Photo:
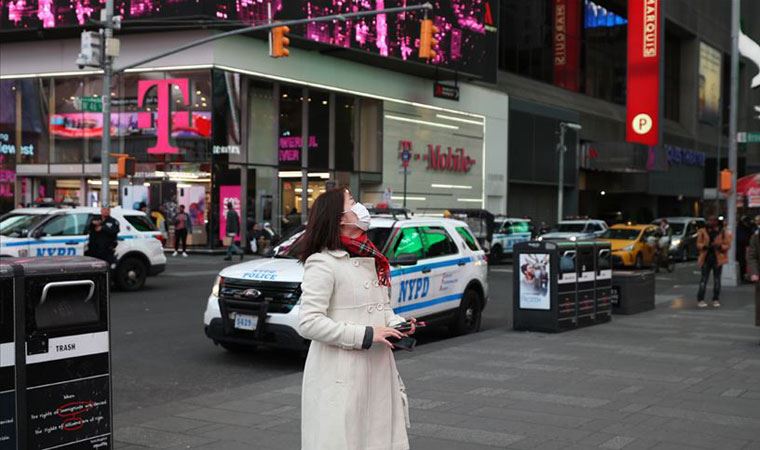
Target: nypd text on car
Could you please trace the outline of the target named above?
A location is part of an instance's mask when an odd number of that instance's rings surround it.
[[[0,256],[27,257],[83,256],[86,250],[90,223],[93,217],[100,216],[100,209],[93,207],[59,208],[52,207],[14,209],[0,218]],[[116,208],[112,208],[110,214],[119,224],[120,229],[115,255],[118,261],[113,273],[117,285],[123,290],[137,290],[143,286],[147,276],[156,275],[165,270],[166,260],[163,249],[161,233],[157,230],[147,215],[139,211]]]
[[[390,261],[392,272],[391,306],[396,313],[405,317],[423,318],[427,321],[448,325],[454,334],[464,334],[477,331],[480,326],[482,312],[488,297],[486,256],[465,223],[457,220],[438,218],[401,218],[374,216],[367,236],[383,251]],[[304,349],[308,343],[297,333],[298,326],[303,265],[298,262],[297,234],[276,248],[274,257],[255,260],[227,267],[221,271],[213,286],[204,315],[205,334],[213,341],[230,350],[263,344],[283,348]]]

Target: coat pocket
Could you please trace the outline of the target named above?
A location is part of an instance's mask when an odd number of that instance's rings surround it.
[[[411,428],[409,409],[409,403],[407,394],[405,386],[401,378],[400,374],[397,373],[398,382],[403,411],[405,422],[406,428]]]

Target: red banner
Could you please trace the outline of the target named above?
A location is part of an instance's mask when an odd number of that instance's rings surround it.
[[[554,84],[569,90],[580,91],[580,60],[581,16],[581,0],[553,0],[553,30]]]
[[[660,84],[661,38],[661,13],[660,0],[628,0],[628,20],[627,113],[626,140],[652,146],[659,144]]]

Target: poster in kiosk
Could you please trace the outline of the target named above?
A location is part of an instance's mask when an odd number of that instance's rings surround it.
[[[513,329],[518,330],[556,332],[580,326],[609,321],[611,317],[610,297],[612,276],[610,247],[608,243],[596,242],[549,241],[532,241],[517,244],[514,249],[515,275],[513,279],[514,301],[513,307],[514,317]]]
[[[108,276],[106,263],[92,258],[75,257],[71,258],[37,258],[9,260],[23,271],[23,294],[16,306],[16,317],[23,313],[26,325],[17,336],[17,352],[24,352],[23,366],[16,374],[16,394],[19,405],[17,449],[112,449],[112,391],[110,378]]]

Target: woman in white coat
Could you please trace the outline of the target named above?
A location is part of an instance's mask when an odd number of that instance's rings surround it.
[[[364,206],[354,201],[347,189],[334,189],[319,195],[311,209],[305,234],[298,243],[305,268],[302,289],[299,330],[302,336],[312,341],[305,364],[302,397],[302,450],[408,450],[409,446],[406,429],[409,425],[407,399],[404,386],[396,367],[390,340],[401,338],[405,335],[392,327],[404,322],[403,318],[394,314],[390,304],[390,268],[387,260],[366,236],[370,216]],[[413,328],[407,334],[414,333],[414,320],[410,319]]]

